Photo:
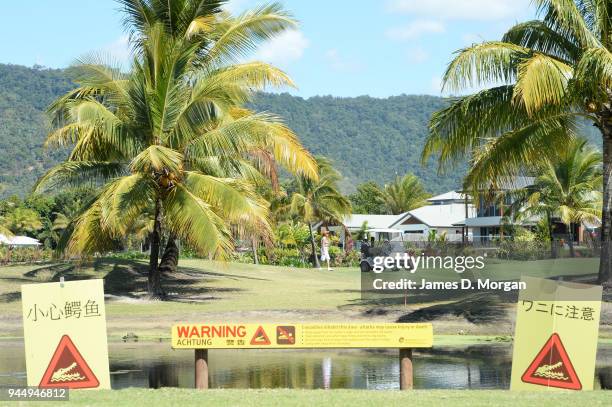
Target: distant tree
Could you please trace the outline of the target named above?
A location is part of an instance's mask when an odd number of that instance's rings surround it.
[[[585,140],[578,140],[571,141],[566,149],[553,159],[547,159],[540,165],[539,174],[533,186],[511,192],[515,197],[513,212],[517,218],[528,218],[534,216],[544,216],[547,220],[551,242],[553,241],[552,218],[558,216],[568,229],[568,241],[571,257],[575,257],[574,251],[572,225],[586,221],[597,222],[601,213],[602,201],[601,187],[602,183],[602,155],[598,150],[588,145]],[[551,249],[554,255],[554,244]]]
[[[387,210],[390,214],[400,214],[428,204],[426,200],[432,196],[426,192],[419,179],[413,174],[406,174],[405,176],[396,178],[391,184],[386,184],[384,188],[384,198]]]
[[[352,206],[353,213],[368,214],[383,214],[387,211],[383,188],[382,189],[379,185],[372,181],[371,181],[357,185],[357,191],[349,196]]]
[[[314,265],[317,269],[320,265],[317,253],[313,229],[314,223],[318,221],[329,223],[342,224],[345,216],[351,213],[351,206],[350,202],[339,190],[338,183],[342,178],[340,173],[334,168],[329,160],[322,157],[318,157],[317,162],[319,170],[319,179],[315,180],[302,176],[296,177],[296,191],[291,195],[290,212],[300,220],[308,225],[309,229],[310,239],[313,260],[313,267]]]
[[[59,213],[55,212],[54,215],[55,215],[55,219],[53,221],[52,226],[52,230],[56,232],[60,233],[67,229],[69,226],[71,221],[69,217],[63,213]]]
[[[43,225],[38,212],[32,209],[19,207],[10,212],[5,218],[5,225],[13,234],[31,234],[41,229]]]
[[[0,216],[0,235],[2,235],[5,237],[10,237],[13,235],[11,231],[8,226],[8,223],[4,217]]]

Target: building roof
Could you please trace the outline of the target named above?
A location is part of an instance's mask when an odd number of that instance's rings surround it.
[[[352,229],[358,229],[362,227],[365,221],[366,222],[369,229],[379,228],[380,229],[389,228],[397,220],[400,215],[382,215],[360,214],[353,214],[348,216],[344,219],[343,223],[347,228]]]
[[[535,183],[536,178],[529,176],[523,176],[519,176],[500,178],[496,180],[494,189],[498,191],[504,191],[525,188],[531,186]],[[490,182],[488,187],[482,189],[483,191],[488,189],[492,187],[494,183]]]
[[[36,239],[25,236],[18,236],[8,237],[4,235],[0,234],[0,244],[4,244],[14,246],[37,246],[41,245],[40,241]]]
[[[464,200],[465,198],[465,194],[457,191],[450,191],[427,199],[427,201],[431,202],[442,201],[457,201]]]
[[[453,224],[463,221],[466,217],[466,211],[465,204],[461,203],[450,203],[452,204],[436,205],[432,205],[424,206],[402,214],[390,227],[395,226],[412,217],[429,227],[454,227]],[[475,210],[472,204],[468,204],[468,217],[475,216]]]

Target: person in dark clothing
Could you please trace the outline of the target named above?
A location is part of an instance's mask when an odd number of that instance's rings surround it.
[[[361,243],[361,246],[360,251],[363,258],[365,258],[369,257],[370,251],[370,247],[367,239],[363,239]]]

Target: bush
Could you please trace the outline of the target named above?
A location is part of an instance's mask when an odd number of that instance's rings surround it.
[[[107,257],[111,258],[127,260],[138,260],[147,259],[149,258],[149,254],[145,252],[135,251],[127,251],[123,252],[113,252],[108,254]]]
[[[546,243],[535,241],[513,241],[508,240],[500,242],[498,250],[496,252],[496,257],[509,260],[538,260],[545,259],[550,257],[550,249]]]
[[[10,254],[10,258],[8,258],[8,246],[0,246],[0,263],[8,262],[9,264],[18,263],[31,263],[45,261],[50,261],[53,257],[53,251],[49,249],[43,249],[32,247],[13,248]]]

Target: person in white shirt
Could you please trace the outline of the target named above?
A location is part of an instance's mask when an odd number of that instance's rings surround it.
[[[330,265],[330,261],[329,248],[330,245],[329,232],[326,230],[322,232],[321,247],[321,261],[323,262],[327,262],[327,268],[328,272],[333,270]]]

